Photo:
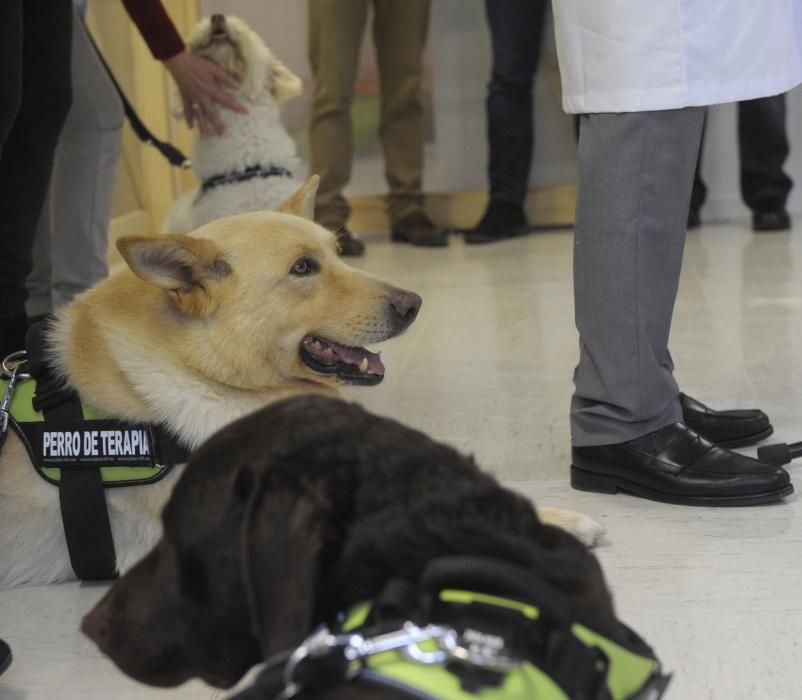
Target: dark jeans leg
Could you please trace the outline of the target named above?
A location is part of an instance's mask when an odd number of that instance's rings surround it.
[[[21,97],[22,10],[22,0],[4,0],[0,5],[0,158],[2,158],[3,148],[19,112]]]
[[[793,183],[789,176],[782,169],[789,152],[785,122],[786,116],[785,95],[781,95],[740,102],[738,106],[738,130],[741,166],[741,186],[743,202],[752,210],[776,210],[784,207]]]
[[[0,12],[0,98],[4,102],[0,112],[0,139],[7,133],[0,156],[0,307],[0,319],[13,317],[23,312],[26,295],[25,280],[31,270],[31,253],[37,226],[49,181],[56,144],[70,105],[70,61],[72,6],[71,0],[2,0]],[[16,111],[6,107],[6,99],[13,106],[16,94],[20,95]]]
[[[546,0],[485,0],[486,13],[491,35],[493,63],[486,106],[487,114],[489,153],[489,178],[491,199],[501,199],[523,205],[527,187],[532,153],[532,86],[539,55]]]

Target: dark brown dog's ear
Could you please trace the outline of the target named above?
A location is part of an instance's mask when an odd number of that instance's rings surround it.
[[[271,488],[266,482],[269,476],[255,487],[244,518],[241,533],[242,565],[243,579],[249,600],[253,632],[258,638],[265,657],[298,644],[308,635],[315,603],[316,584],[318,576],[318,559],[322,545],[323,511],[320,503],[309,494],[284,488]]]
[[[231,269],[214,241],[183,235],[161,235],[157,236],[123,236],[117,242],[117,248],[129,266],[141,279],[166,291],[178,308],[188,315],[201,316],[211,313],[219,303],[217,284],[231,274]]]

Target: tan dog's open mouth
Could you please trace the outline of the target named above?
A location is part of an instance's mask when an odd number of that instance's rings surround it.
[[[364,348],[348,346],[326,339],[310,335],[303,339],[300,349],[300,356],[305,365],[316,372],[324,374],[333,374],[347,383],[365,385],[376,385],[384,379],[385,368],[378,353],[374,353]]]

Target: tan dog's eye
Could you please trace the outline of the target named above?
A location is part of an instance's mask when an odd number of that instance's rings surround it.
[[[297,276],[308,276],[319,272],[319,264],[313,258],[304,257],[297,261],[290,270],[290,274]]]

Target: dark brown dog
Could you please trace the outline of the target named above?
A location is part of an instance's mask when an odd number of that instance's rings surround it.
[[[84,620],[83,629],[128,675],[149,684],[171,687],[197,675],[214,686],[231,687],[250,667],[273,653],[299,644],[313,627],[356,602],[376,596],[391,577],[417,581],[427,562],[447,555],[491,556],[524,567],[548,581],[571,598],[576,619],[612,639],[621,641],[626,634],[614,616],[611,599],[596,559],[571,534],[540,523],[530,502],[503,487],[459,453],[391,420],[375,417],[357,406],[334,399],[310,396],[282,401],[237,422],[217,434],[195,453],[163,513],[164,535],[156,549],[116,583]]]

